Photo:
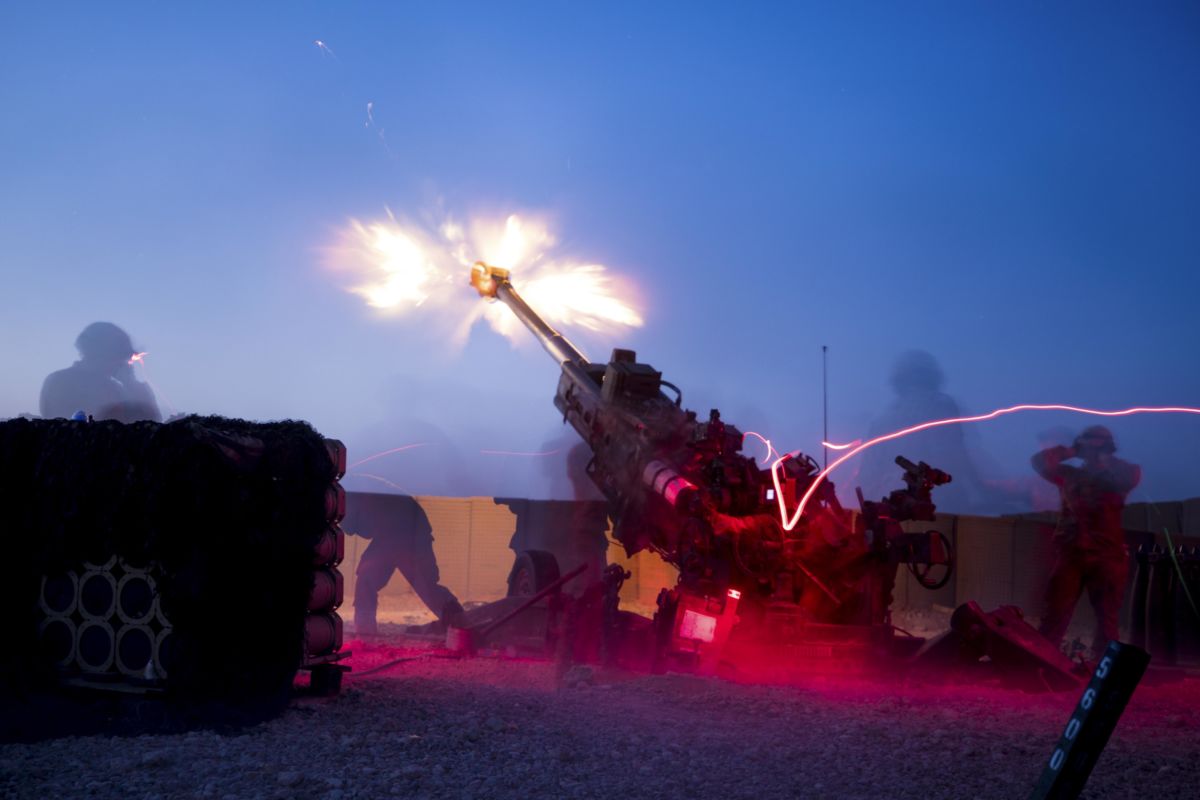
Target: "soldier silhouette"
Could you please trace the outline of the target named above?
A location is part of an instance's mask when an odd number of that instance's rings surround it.
[[[79,411],[98,420],[115,420],[126,423],[142,420],[161,421],[162,417],[154,393],[150,387],[136,378],[132,361],[137,353],[128,334],[121,328],[109,322],[96,322],[87,326],[74,342],[81,358],[71,366],[50,374],[44,381],[40,397],[40,414],[47,418],[71,418]]]
[[[423,603],[435,614],[442,625],[454,624],[464,610],[452,591],[440,584],[440,574],[433,546],[432,526],[425,512],[413,497],[402,495],[350,492],[347,497],[347,514],[341,525],[347,532],[371,540],[357,565],[354,598],[355,629],[360,636],[377,634],[378,593],[387,585],[395,571],[399,570]]]

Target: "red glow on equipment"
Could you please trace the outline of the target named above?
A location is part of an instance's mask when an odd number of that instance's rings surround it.
[[[648,463],[643,471],[642,477],[644,484],[666,500],[673,507],[680,507],[687,504],[696,495],[697,487],[677,472],[668,464],[659,460],[655,460]]]
[[[675,608],[671,642],[668,649],[675,657],[681,657],[700,674],[716,674],[717,666],[733,628],[738,620],[737,613],[742,591],[728,588],[724,596],[718,595],[711,596],[680,589],[676,595],[678,604]]]
[[[683,615],[678,634],[680,638],[710,644],[714,641],[718,619],[710,615],[702,614],[692,610],[685,610]]]
[[[772,475],[783,526],[786,531],[791,531],[799,521],[809,500],[822,480],[831,472],[848,459],[877,444],[896,439],[928,429],[955,424],[986,421],[1002,416],[1022,411],[1046,410],[1067,411],[1105,417],[1116,417],[1147,413],[1180,413],[1200,415],[1200,408],[1184,407],[1137,407],[1113,411],[1105,411],[1065,405],[1043,404],[1024,404],[999,409],[981,415],[933,420],[871,439],[856,445],[852,443],[844,446],[827,445],[832,449],[851,448],[818,474],[802,497],[794,514],[789,518],[779,476],[779,465],[795,454],[786,454],[778,458],[772,465]]]

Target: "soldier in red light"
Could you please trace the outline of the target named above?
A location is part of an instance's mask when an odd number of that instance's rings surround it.
[[[1096,425],[1085,429],[1070,446],[1049,447],[1033,456],[1032,463],[1038,474],[1058,487],[1062,502],[1061,518],[1054,537],[1055,557],[1046,592],[1047,609],[1039,631],[1056,644],[1061,643],[1081,593],[1086,589],[1098,620],[1092,653],[1100,653],[1108,642],[1118,638],[1119,613],[1128,576],[1129,562],[1122,522],[1122,513],[1127,495],[1140,482],[1140,467],[1115,457],[1116,446],[1112,433],[1104,426]],[[1081,460],[1079,467],[1063,463],[1073,459]]]

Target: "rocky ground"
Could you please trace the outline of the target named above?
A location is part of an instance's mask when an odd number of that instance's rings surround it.
[[[419,798],[641,797],[750,798],[1010,798],[1027,796],[1078,698],[1074,694],[1032,695],[990,687],[893,685],[828,679],[790,687],[751,686],[683,675],[652,676],[574,668],[563,681],[551,663],[498,657],[457,660],[387,637],[369,643],[353,642],[355,668],[361,672],[400,657],[409,659],[377,673],[347,679],[341,696],[325,699],[300,695],[276,720],[235,731],[200,730],[170,735],[64,737],[0,747],[0,796],[18,798]],[[1194,798],[1200,781],[1200,678],[1163,680],[1152,676],[1140,687],[1088,784],[1086,798]]]

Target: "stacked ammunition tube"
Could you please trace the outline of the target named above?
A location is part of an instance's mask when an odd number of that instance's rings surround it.
[[[11,510],[16,577],[0,583],[0,601],[15,613],[10,647],[0,648],[0,703],[33,687],[67,684],[114,690],[163,691],[200,714],[222,707],[257,714],[281,710],[299,669],[308,669],[320,687],[336,691],[340,676],[342,577],[337,568],[345,549],[339,523],[345,511],[345,448],[300,421],[255,422],[219,417],[187,417],[163,424],[20,419],[0,421],[0,506]]]
[[[339,482],[346,470],[346,448],[342,442],[332,439],[325,439],[326,448],[335,468],[335,476],[327,488],[325,495],[325,510],[326,526],[313,551],[313,582],[305,624],[305,666],[324,663],[334,658],[343,641],[342,620],[337,610],[343,602],[344,582],[338,566],[344,558],[345,535],[339,524],[345,515],[346,501],[345,491]]]
[[[174,633],[165,611],[151,565],[136,564],[113,554],[101,563],[85,562],[77,568],[42,577],[39,604],[43,616],[39,625],[39,646],[46,659],[63,674],[95,679],[104,676],[122,676],[140,684],[163,684],[170,673]],[[345,515],[345,492],[339,480],[346,472],[346,448],[339,440],[325,439],[325,445],[337,473],[325,491],[324,503],[325,528],[313,549],[312,581],[304,627],[304,667],[336,661],[343,641],[342,621],[337,611],[343,602],[344,580],[338,566],[344,558],[345,535],[339,524]]]
[[[120,675],[146,685],[160,683],[168,676],[172,643],[172,626],[163,611],[150,565],[141,565],[114,555],[100,562],[84,562],[74,569],[42,576],[39,603],[43,615],[39,625],[39,646],[44,657],[63,674],[95,677]]]

